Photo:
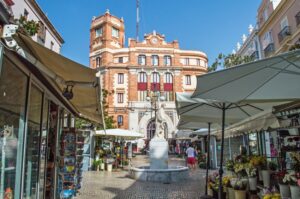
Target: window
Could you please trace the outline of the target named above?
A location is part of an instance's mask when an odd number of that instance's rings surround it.
[[[117,93],[117,102],[119,103],[123,103],[124,101],[124,94],[122,93]]]
[[[191,85],[191,76],[190,75],[186,75],[185,78],[185,84],[187,85]]]
[[[152,65],[154,66],[158,66],[159,64],[159,59],[158,55],[152,55]]]
[[[138,101],[146,101],[147,99],[147,90],[138,90]]]
[[[171,56],[164,56],[164,65],[167,66],[171,66]]]
[[[184,58],[184,65],[189,65],[189,58]]]
[[[39,170],[38,171],[39,162],[38,158],[39,154],[39,146],[41,134],[40,128],[41,124],[41,116],[43,96],[42,92],[36,87],[32,85],[30,95],[30,101],[28,119],[27,141],[26,145],[25,166],[25,172],[24,189],[23,187],[24,193],[24,198],[36,198],[38,189],[37,190],[37,185]]]
[[[138,64],[141,65],[146,65],[146,56],[144,55],[139,55],[138,58]]]
[[[103,28],[102,27],[98,27],[100,28],[95,29],[96,37],[102,36],[103,32]]]
[[[50,46],[50,50],[53,50],[54,46],[54,44],[51,40]]]
[[[23,141],[24,130],[25,116],[26,98],[28,79],[23,72],[22,72],[10,62],[7,58],[3,57],[0,73],[0,131],[2,135],[0,136],[1,150],[0,148],[1,164],[1,170],[0,174],[2,191],[4,191],[8,188],[10,188],[14,191],[12,195],[16,198],[21,198],[17,190],[21,190],[21,177],[20,179],[21,174],[23,147],[24,139]],[[7,144],[3,145],[4,139],[5,139]]]
[[[96,60],[96,67],[100,67],[101,63],[101,57],[97,57]]]
[[[123,124],[123,116],[122,115],[118,115],[117,118],[118,126],[122,126]]]
[[[123,57],[119,57],[118,59],[118,63],[123,63]]]
[[[159,83],[160,81],[160,76],[158,72],[154,72],[153,74],[152,72],[152,81],[151,79],[152,83]]]
[[[197,63],[197,66],[201,66],[201,60],[200,59],[196,59]]]
[[[24,10],[24,16],[26,20],[27,20],[29,13],[25,8]]]
[[[268,17],[268,8],[266,8],[263,13],[264,22],[265,21],[267,21]]]
[[[138,82],[141,83],[146,83],[147,81],[147,74],[144,72],[140,72],[138,76]]]
[[[282,30],[287,27],[288,27],[288,20],[286,16],[285,19],[284,17],[280,23],[281,29]]]
[[[119,38],[119,30],[113,27],[112,28],[112,36],[118,38]]]
[[[298,12],[295,17],[296,19],[296,21],[297,27],[300,23],[300,12]]]
[[[173,83],[173,77],[171,73],[165,73],[165,83]]]
[[[123,73],[119,73],[118,76],[118,84],[124,84],[124,74]]]

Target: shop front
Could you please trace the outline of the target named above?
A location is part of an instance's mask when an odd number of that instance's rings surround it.
[[[59,176],[62,168],[60,163],[61,155],[60,149],[65,129],[70,129],[74,124],[74,118],[79,116],[87,118],[100,123],[100,117],[93,117],[87,110],[77,106],[78,97],[75,97],[77,90],[73,89],[74,101],[66,99],[63,94],[63,84],[60,84],[36,66],[39,64],[46,68],[47,67],[52,73],[64,78],[64,75],[57,70],[52,68],[49,64],[53,58],[51,53],[45,53],[51,51],[39,45],[38,47],[44,51],[34,51],[33,45],[35,45],[31,39],[24,36],[28,40],[29,44],[23,40],[21,47],[31,54],[31,60],[26,56],[21,56],[13,49],[9,49],[5,43],[0,42],[0,198],[13,198],[17,199],[22,198],[47,198],[51,199],[55,198],[59,198],[64,186]],[[60,70],[65,70],[64,65],[67,62],[61,62]],[[97,109],[95,100],[93,102],[95,111]],[[36,62],[32,63],[32,58],[36,58]],[[49,59],[47,62],[42,59]],[[82,106],[87,105],[83,103]]]

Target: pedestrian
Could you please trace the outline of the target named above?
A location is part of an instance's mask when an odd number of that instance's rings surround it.
[[[195,169],[196,167],[195,168],[196,158],[196,151],[192,146],[188,144],[187,147],[188,145],[188,147],[186,151],[187,159],[187,165],[191,168]]]

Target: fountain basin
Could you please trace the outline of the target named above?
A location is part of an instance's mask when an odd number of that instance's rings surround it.
[[[130,170],[130,174],[132,178],[141,181],[159,182],[166,183],[178,182],[186,179],[189,175],[188,171],[188,167],[180,166],[169,166],[168,169],[150,169],[150,166],[144,166],[140,167],[132,167]]]

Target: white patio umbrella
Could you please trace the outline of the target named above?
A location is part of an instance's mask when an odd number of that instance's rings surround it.
[[[203,75],[197,77],[197,87],[192,97],[195,97],[203,99],[210,99],[228,102],[238,102],[242,101],[246,102],[277,101],[291,101],[298,100],[300,97],[300,50],[296,50],[269,58],[241,65],[233,67],[223,70]]]
[[[99,130],[95,131],[95,136],[104,136],[117,137],[121,137],[127,139],[132,139],[141,138],[145,136],[137,132],[129,130],[121,129],[106,129],[105,131],[103,130]]]
[[[179,116],[189,119],[192,121],[205,122],[213,124],[215,123],[220,124],[222,128],[221,153],[220,166],[219,173],[220,177],[219,198],[222,198],[223,187],[222,186],[223,164],[224,135],[225,124],[231,124],[245,119],[272,107],[275,103],[254,103],[250,104],[246,103],[230,103],[221,102],[213,100],[207,100],[196,98],[191,98],[191,94],[187,93],[176,93],[176,105],[177,111]],[[226,118],[224,117],[226,112]]]

